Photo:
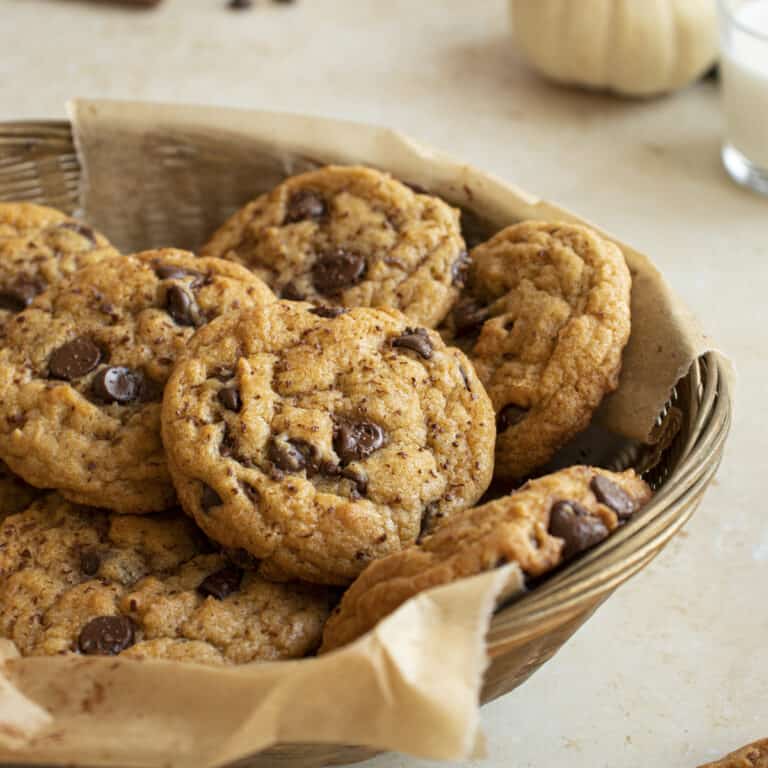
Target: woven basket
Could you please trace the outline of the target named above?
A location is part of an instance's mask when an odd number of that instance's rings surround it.
[[[690,518],[719,465],[730,424],[732,407],[725,364],[721,357],[711,352],[695,362],[686,377],[679,382],[658,422],[660,426],[670,412],[679,418],[679,430],[660,456],[637,445],[623,446],[609,462],[611,469],[633,466],[644,474],[656,493],[644,512],[598,547],[542,583],[530,593],[495,612],[486,642],[491,662],[485,677],[481,701],[488,702],[514,689],[549,659],[594,611],[622,583],[650,562]],[[0,123],[0,199],[44,203],[72,213],[78,208],[81,174],[69,124],[65,122]],[[374,751],[351,746],[294,744],[280,745],[238,763],[244,765],[314,766],[355,762],[374,755]]]

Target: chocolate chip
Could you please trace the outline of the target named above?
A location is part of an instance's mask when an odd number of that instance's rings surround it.
[[[79,337],[56,349],[51,355],[49,361],[49,377],[70,381],[82,377],[98,366],[102,356],[101,350],[92,340],[86,337]]]
[[[488,317],[490,313],[488,308],[476,300],[470,298],[460,301],[452,312],[452,321],[454,329],[457,335],[464,335],[474,331],[482,325]]]
[[[268,446],[268,458],[278,469],[284,472],[295,473],[304,469],[313,462],[315,452],[313,447],[304,441],[296,440],[278,440],[272,437]]]
[[[217,396],[222,406],[230,411],[239,412],[242,406],[242,402],[239,391],[236,386],[230,386],[220,389]]]
[[[392,341],[392,346],[409,349],[415,351],[424,359],[431,359],[433,351],[433,345],[428,333],[425,328],[406,328],[403,334]]]
[[[497,421],[497,430],[500,434],[509,428],[518,424],[524,420],[528,414],[528,410],[514,404],[508,404],[501,409]]]
[[[385,434],[383,429],[378,425],[371,422],[364,421],[362,422],[349,422],[340,424],[335,431],[334,438],[334,449],[339,456],[343,464],[364,459],[383,446],[385,441]]]
[[[319,258],[312,267],[312,279],[314,287],[322,294],[333,294],[349,286],[357,284],[363,277],[366,269],[366,261],[362,255],[338,249]]]
[[[209,596],[218,600],[222,600],[234,593],[240,590],[243,577],[243,571],[239,568],[233,565],[229,565],[216,572],[211,574],[204,579],[197,588],[198,593],[205,597]]]
[[[353,497],[363,497],[367,494],[368,486],[368,477],[366,473],[358,468],[348,467],[341,470],[341,476],[349,480],[354,484],[353,493]]]
[[[467,250],[463,250],[451,266],[452,285],[461,287],[465,284],[470,264],[470,259]]]
[[[309,310],[311,313],[324,318],[332,319],[346,313],[348,310],[342,307],[333,307],[320,305]]]
[[[288,202],[283,224],[289,224],[307,220],[319,220],[326,214],[326,207],[325,202],[319,194],[309,189],[296,191],[290,198]]]
[[[182,280],[190,277],[194,278],[192,282],[194,286],[201,284],[205,279],[205,275],[195,270],[190,270],[180,266],[172,264],[166,264],[155,262],[153,266],[154,273],[162,280]]]
[[[133,645],[135,641],[135,625],[130,618],[122,616],[101,616],[91,620],[82,628],[78,640],[78,647],[81,653],[88,655],[115,655]]]
[[[565,543],[563,551],[563,555],[566,559],[586,550],[607,538],[609,531],[600,518],[591,516],[587,509],[576,502],[563,500],[555,503],[550,511],[549,533],[554,536],[563,539]]]
[[[97,245],[97,240],[94,231],[88,226],[75,222],[66,222],[59,225],[58,229],[65,229],[73,231],[90,241],[93,246]]]
[[[130,403],[140,398],[144,376],[141,373],[126,367],[115,366],[102,369],[95,376],[92,382],[92,393],[100,400],[106,403],[116,402],[122,404]]]
[[[612,509],[620,520],[628,520],[636,510],[637,506],[634,500],[618,485],[609,479],[601,475],[597,474],[592,480],[590,484],[591,489],[599,501]]]
[[[21,311],[27,307],[40,292],[44,289],[44,285],[38,281],[22,278],[12,285],[4,289],[0,290],[0,310],[5,310],[16,313]]]
[[[201,324],[199,309],[194,299],[187,290],[178,285],[174,284],[169,286],[166,292],[165,303],[166,310],[176,323],[185,326],[197,326]]]
[[[203,489],[201,499],[201,506],[204,512],[209,513],[211,509],[222,505],[223,501],[219,494],[211,487],[207,484],[203,484]]]
[[[92,576],[96,575],[100,567],[101,561],[100,555],[95,550],[84,550],[80,556],[80,569],[83,574],[87,576]]]
[[[291,301],[302,301],[306,298],[307,294],[298,287],[295,282],[291,281],[283,287],[281,294],[281,298]]]

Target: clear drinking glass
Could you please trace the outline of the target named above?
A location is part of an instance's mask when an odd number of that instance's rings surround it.
[[[725,128],[725,139],[722,151],[723,162],[729,174],[735,181],[756,191],[768,195],[768,0],[719,0],[721,48],[721,74]]]

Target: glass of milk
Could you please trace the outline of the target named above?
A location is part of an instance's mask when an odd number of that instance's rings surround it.
[[[731,177],[739,183],[768,196],[768,0],[719,0],[722,57],[721,66],[722,89],[725,118],[725,140],[722,151],[723,162]]]

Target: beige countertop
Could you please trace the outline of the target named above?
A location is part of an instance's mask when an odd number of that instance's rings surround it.
[[[503,0],[301,0],[289,6],[262,2],[249,11],[227,11],[222,0],[167,0],[155,11],[137,11],[70,0],[0,0],[0,119],[62,117],[66,98],[80,96],[182,101],[307,112],[389,125],[572,209],[650,254],[735,362],[739,373],[735,426],[720,474],[691,523],[657,560],[610,599],[553,660],[513,694],[483,709],[489,768],[695,766],[752,739],[768,736],[768,520],[762,474],[768,452],[768,337],[765,304],[768,293],[768,202],[730,184],[718,162],[721,121],[716,84],[705,82],[665,100],[632,102],[547,86],[524,69],[508,43]],[[372,768],[427,765],[403,757],[385,756],[370,764]]]

